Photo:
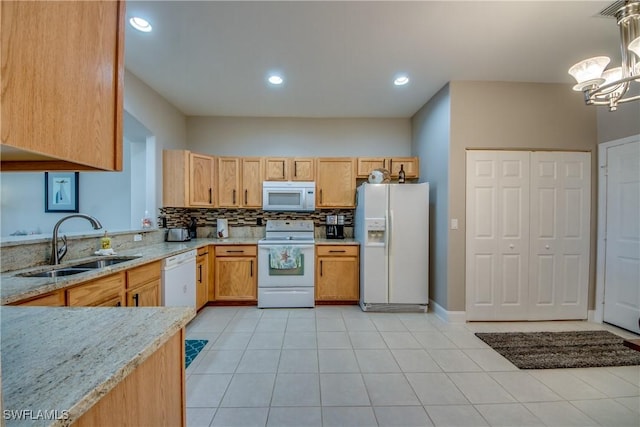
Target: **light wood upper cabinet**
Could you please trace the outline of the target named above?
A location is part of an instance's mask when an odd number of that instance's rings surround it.
[[[218,157],[218,207],[248,207],[257,208],[262,207],[262,190],[263,162],[261,158],[240,158]]]
[[[316,249],[316,268],[315,297],[317,301],[346,301],[357,302],[359,298],[359,247],[354,245],[319,245]]]
[[[241,201],[243,206],[249,208],[262,208],[262,186],[264,170],[263,169],[263,159],[259,158],[242,158],[242,199]]]
[[[125,1],[37,1],[2,1],[1,6],[0,45],[2,78],[1,82],[2,104],[1,115],[2,171],[20,170],[122,170],[122,137],[124,62],[124,27]]]
[[[316,207],[320,208],[327,207],[335,208],[339,207],[352,208],[355,206],[356,175],[355,160],[352,158],[318,158],[316,165]]]
[[[371,158],[361,157],[357,159],[357,178],[367,178],[372,170],[383,168],[389,170],[392,178],[397,178],[400,167],[402,165],[405,172],[405,178],[419,178],[419,161],[418,157],[387,157]]]
[[[199,154],[184,150],[163,150],[163,206],[170,207],[215,207],[215,157],[207,155]]]
[[[240,190],[241,186],[241,175],[240,171],[241,167],[241,163],[239,158],[218,157],[218,207],[239,207],[241,204]]]
[[[313,181],[315,177],[315,158],[295,158],[279,157],[277,158],[269,158],[265,159],[265,180],[270,181]]]

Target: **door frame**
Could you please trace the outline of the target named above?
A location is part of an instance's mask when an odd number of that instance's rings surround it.
[[[595,308],[592,319],[594,322],[603,323],[604,319],[605,287],[606,235],[607,190],[607,173],[606,169],[607,161],[607,149],[616,146],[640,141],[640,134],[602,143],[598,145],[598,188],[597,201],[598,205],[597,212],[597,248],[596,273]]]

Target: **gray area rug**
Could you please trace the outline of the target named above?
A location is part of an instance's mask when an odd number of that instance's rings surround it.
[[[572,332],[544,332],[522,333],[475,333],[478,337],[520,369],[542,369],[598,367],[640,365],[640,351],[633,350],[623,345],[623,338],[607,331],[576,331]]]

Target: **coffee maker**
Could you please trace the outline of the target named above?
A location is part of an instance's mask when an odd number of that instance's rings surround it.
[[[326,239],[344,239],[344,215],[327,215],[326,220]]]

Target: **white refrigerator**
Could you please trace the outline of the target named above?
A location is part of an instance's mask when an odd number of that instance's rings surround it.
[[[355,222],[355,238],[360,244],[360,306],[365,311],[426,311],[428,302],[429,246],[429,184],[373,184],[365,183],[357,188],[357,202]]]

